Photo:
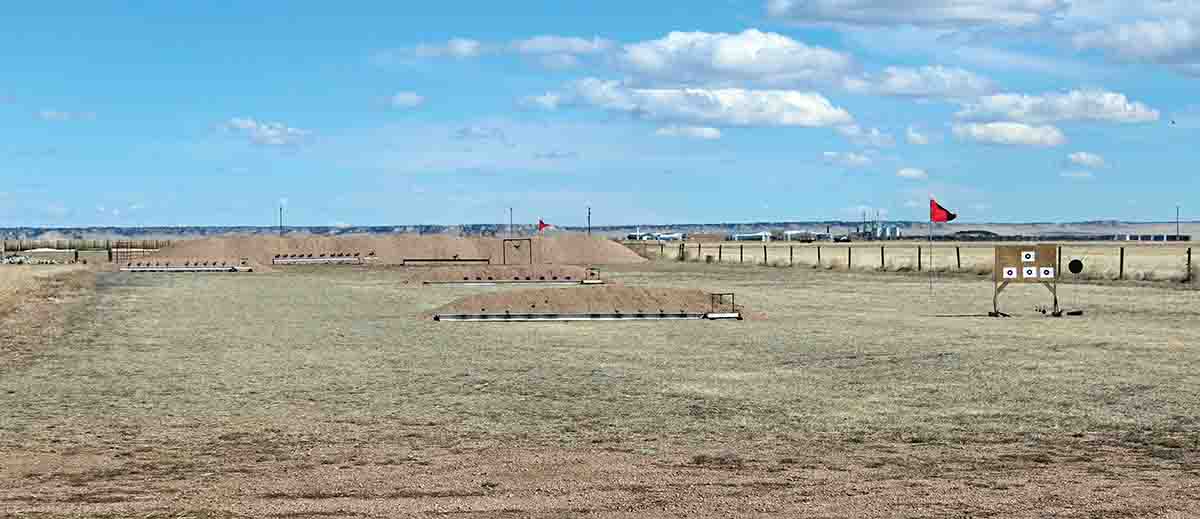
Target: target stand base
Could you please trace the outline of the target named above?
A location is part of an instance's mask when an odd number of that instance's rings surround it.
[[[1007,318],[1012,317],[1009,314],[997,311],[993,311],[988,313],[989,318],[990,317],[994,317],[998,318],[1002,317]]]

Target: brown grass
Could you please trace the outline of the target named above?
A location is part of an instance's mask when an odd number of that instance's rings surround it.
[[[37,357],[0,375],[0,512],[66,516],[195,515],[260,517],[281,514],[532,516],[730,515],[895,517],[962,516],[1186,516],[1200,500],[1194,489],[1200,445],[1199,354],[1200,315],[1193,292],[1133,286],[1072,286],[1062,294],[1066,306],[1087,309],[1083,318],[1053,319],[1031,312],[1049,296],[1041,287],[1015,287],[1002,302],[1017,318],[937,317],[990,310],[991,282],[971,279],[942,280],[931,295],[926,279],[804,269],[656,263],[605,271],[626,285],[738,293],[738,302],[770,315],[766,321],[506,325],[426,322],[420,315],[457,298],[498,289],[405,288],[392,270],[321,270],[300,274],[127,276],[101,273],[96,294],[65,313],[65,335],[42,342]]]

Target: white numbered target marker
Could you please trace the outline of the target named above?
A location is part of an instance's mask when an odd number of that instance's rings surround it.
[[[1022,254],[1022,260],[1027,263],[1036,261],[1036,256],[1037,256],[1035,251],[1024,251]]]
[[[1038,269],[1035,267],[1025,267],[1023,270],[1023,277],[1028,278],[1038,278]]]
[[[1051,267],[1042,267],[1040,270],[1040,278],[1055,278],[1055,269]]]
[[[1016,279],[1018,276],[1018,269],[1014,267],[1008,267],[1003,269],[1003,279]]]

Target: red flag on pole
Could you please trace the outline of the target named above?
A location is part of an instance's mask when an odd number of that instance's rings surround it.
[[[949,222],[954,220],[958,217],[956,214],[951,212],[943,207],[935,200],[931,198],[930,203],[930,221],[935,223],[940,222]]]
[[[542,219],[539,219],[538,226],[538,231],[539,233],[544,231],[545,229],[553,227],[553,225],[545,223]]]

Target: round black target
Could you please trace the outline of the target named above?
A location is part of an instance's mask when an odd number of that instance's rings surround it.
[[[1078,274],[1082,272],[1084,266],[1082,261],[1078,259],[1074,259],[1069,263],[1068,267],[1070,272],[1074,274]]]

